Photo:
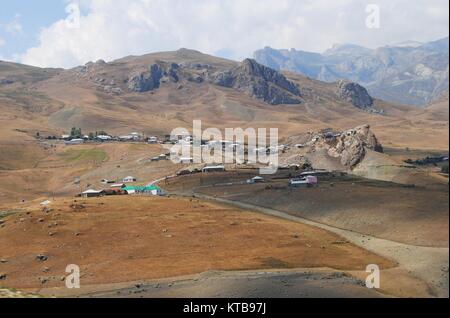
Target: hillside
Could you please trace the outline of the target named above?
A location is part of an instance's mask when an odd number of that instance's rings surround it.
[[[132,56],[111,62],[97,61],[69,70],[48,70],[1,62],[0,78],[5,79],[11,78],[11,69],[16,68],[16,73],[26,77],[25,81],[0,85],[0,106],[3,112],[1,119],[10,130],[19,129],[33,136],[38,129],[44,133],[61,133],[75,126],[88,130],[106,130],[112,133],[124,133],[134,129],[150,134],[168,134],[173,127],[190,127],[193,119],[202,119],[206,124],[221,128],[229,126],[235,127],[246,126],[260,127],[275,126],[280,128],[280,134],[284,136],[307,131],[318,126],[344,129],[368,122],[375,130],[381,125],[386,132],[386,126],[394,121],[396,130],[398,120],[404,120],[413,109],[372,99],[364,88],[350,83],[324,83],[291,73],[281,73],[265,68],[251,60],[239,63],[206,55],[196,51],[182,49],[174,52],[159,53],[136,57]],[[19,124],[10,120],[19,115],[24,122]],[[436,148],[447,148],[443,142]],[[416,130],[408,125],[405,129]],[[419,127],[422,131],[430,128]]]
[[[204,127],[217,127],[221,129],[228,127],[277,127],[281,138],[329,128],[341,131],[364,124],[369,124],[383,146],[415,149],[448,150],[448,102],[440,102],[421,111],[411,107],[396,105],[372,98],[363,87],[348,82],[328,83],[315,80],[293,73],[285,72],[281,73],[264,67],[251,60],[239,63],[203,54],[196,51],[182,49],[178,51],[128,57],[107,63],[99,61],[68,70],[42,69],[16,64],[1,62],[0,79],[4,80],[0,87],[0,170],[23,174],[23,169],[34,169],[53,155],[55,149],[35,141],[35,136],[59,135],[73,127],[80,127],[86,132],[103,130],[117,135],[138,131],[148,134],[166,135],[175,127],[191,128],[193,119],[201,119]],[[143,92],[136,91],[135,81],[131,81],[140,71],[144,80],[152,65],[162,70],[157,87],[146,86]],[[33,178],[42,178],[42,173],[33,170]],[[441,115],[446,109],[447,117]],[[294,102],[287,105],[281,102]]]

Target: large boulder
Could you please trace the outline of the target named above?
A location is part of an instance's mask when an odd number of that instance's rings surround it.
[[[362,161],[364,158],[366,153],[366,149],[370,149],[377,152],[383,152],[383,148],[372,131],[371,130],[369,125],[362,125],[352,129],[348,130],[338,134],[324,134],[326,136],[316,137],[312,145],[314,149],[325,149],[328,155],[334,158],[338,158],[341,164],[347,167],[352,168]]]

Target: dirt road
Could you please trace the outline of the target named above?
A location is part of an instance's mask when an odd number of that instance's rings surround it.
[[[275,210],[239,202],[209,196],[202,194],[196,194],[196,197],[236,206],[244,209],[256,211],[269,215],[317,227],[337,234],[348,240],[352,243],[363,248],[393,260],[399,263],[399,268],[403,269],[426,282],[430,289],[431,294],[438,297],[449,297],[449,278],[448,274],[449,264],[449,248],[423,247],[405,244],[383,239],[333,227]]]

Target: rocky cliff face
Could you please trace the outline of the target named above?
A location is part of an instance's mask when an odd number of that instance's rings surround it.
[[[148,70],[143,72],[139,72],[131,74],[128,80],[128,89],[133,92],[138,92],[140,93],[154,90],[159,88],[162,81],[178,82],[179,78],[178,73],[179,65],[175,63],[158,62],[158,63],[151,65]]]
[[[273,105],[286,104],[301,104],[300,89],[279,72],[264,66],[251,59],[246,59],[241,63],[219,68],[203,63],[194,63],[190,62],[174,63],[167,61],[157,61],[147,66],[133,65],[133,68],[127,70],[121,63],[107,63],[103,61],[91,62],[81,67],[75,69],[77,76],[93,82],[105,92],[110,94],[119,95],[126,92],[143,93],[159,89],[162,84],[173,83],[179,83],[179,88],[188,83],[200,84],[207,83],[236,90]],[[121,72],[116,71],[121,68]],[[125,75],[128,70],[129,74]]]
[[[341,80],[337,84],[337,94],[339,98],[352,104],[356,107],[363,109],[365,109],[373,106],[374,101],[365,88],[360,85],[356,83]]]
[[[210,65],[194,64],[181,64],[160,62],[156,64],[151,65],[148,70],[131,74],[128,80],[128,89],[133,92],[146,92],[158,89],[163,82],[172,82],[187,81],[199,84],[206,82],[219,86],[235,89],[239,91],[244,92],[250,96],[264,101],[272,105],[285,104],[298,104],[301,102],[300,97],[300,90],[296,85],[285,78],[281,73],[257,63],[256,61],[248,59],[235,68],[224,70],[214,70]]]
[[[260,99],[272,105],[285,104],[297,104],[301,103],[300,94],[300,89],[293,83],[286,79],[284,75],[270,68],[264,66],[251,59],[245,59],[241,65],[233,69],[214,73],[208,75],[208,80],[213,84],[238,90],[244,92],[252,97]]]

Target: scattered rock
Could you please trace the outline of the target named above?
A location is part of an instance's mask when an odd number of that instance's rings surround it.
[[[36,256],[36,260],[43,262],[48,260],[48,256],[44,254],[40,254]]]

